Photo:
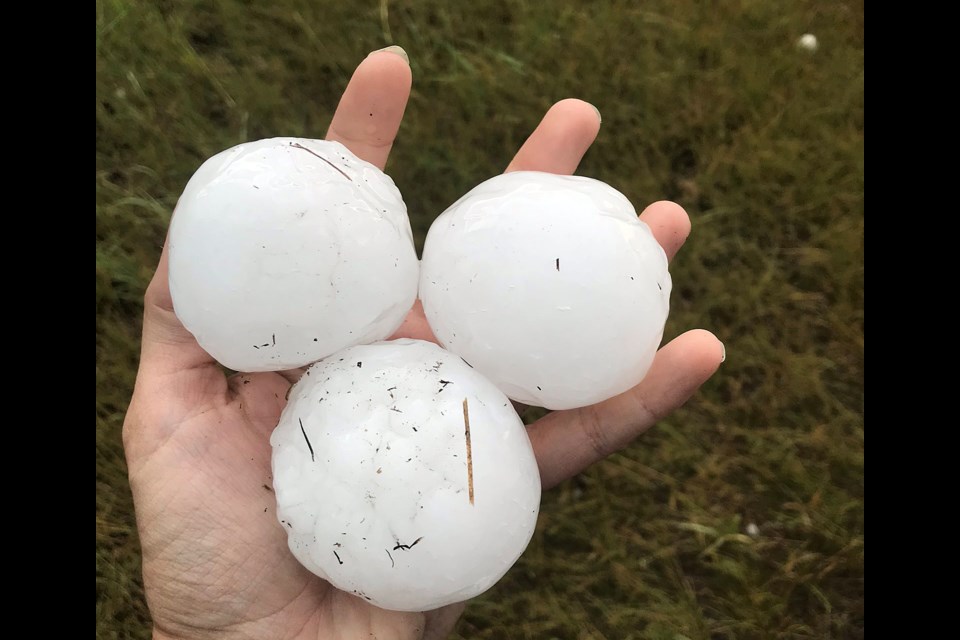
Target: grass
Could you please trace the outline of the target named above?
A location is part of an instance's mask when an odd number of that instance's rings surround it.
[[[277,135],[321,136],[352,69],[367,52],[397,42],[410,53],[415,87],[388,170],[407,200],[419,248],[433,217],[478,182],[501,170],[552,102],[571,95],[594,102],[603,113],[603,130],[579,170],[620,188],[638,207],[662,197],[679,201],[691,214],[694,234],[671,268],[675,286],[666,338],[693,327],[711,328],[725,343],[728,357],[721,370],[690,403],[625,450],[545,495],[540,523],[528,551],[503,581],[468,607],[454,638],[634,638],[709,640],[732,638],[862,638],[864,633],[863,212],[863,3],[746,0],[718,3],[689,0],[542,2],[407,0],[354,2],[291,0],[257,3],[174,0],[97,0],[97,638],[148,638],[150,625],[139,576],[139,551],[119,432],[136,373],[142,294],[154,268],[171,210],[188,177],[207,156],[241,141]],[[793,43],[804,32],[816,33],[821,49],[811,54]]]

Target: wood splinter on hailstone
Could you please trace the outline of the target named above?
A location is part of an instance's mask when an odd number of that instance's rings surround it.
[[[472,506],[474,503],[474,490],[473,473],[472,452],[470,432],[469,414],[468,405],[468,399],[464,397],[463,404],[463,410],[465,429],[465,434],[467,458],[468,488],[469,501]]]

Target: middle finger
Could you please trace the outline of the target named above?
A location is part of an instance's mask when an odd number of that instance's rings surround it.
[[[521,147],[504,172],[521,171],[538,171],[566,175],[572,175],[582,158],[598,134],[601,120],[599,112],[592,104],[576,99],[565,99],[553,105],[547,112],[538,126]]]

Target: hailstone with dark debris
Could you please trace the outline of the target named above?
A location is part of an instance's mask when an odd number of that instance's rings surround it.
[[[226,367],[245,372],[284,370],[309,364],[345,347],[386,339],[398,328],[417,297],[418,263],[404,201],[390,177],[337,142],[295,138],[274,138],[241,144],[209,158],[190,179],[174,211],[169,236],[169,283],[176,315],[204,349]]]
[[[306,568],[339,588],[389,610],[424,611],[472,598],[494,585],[518,559],[532,537],[538,515],[541,487],[537,463],[523,424],[507,397],[461,358],[430,342],[403,339],[345,349],[310,367],[293,388],[278,425],[271,437],[273,477],[278,519],[288,534],[289,549]]]

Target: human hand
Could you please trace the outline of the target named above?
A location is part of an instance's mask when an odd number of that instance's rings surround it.
[[[166,249],[146,293],[141,360],[134,394],[124,424],[124,442],[142,547],[144,584],[157,638],[351,638],[412,639],[446,637],[465,606],[460,604],[425,613],[392,612],[374,607],[365,600],[338,590],[303,568],[288,551],[286,534],[278,524],[271,487],[269,435],[278,421],[289,388],[299,372],[240,374],[228,378],[175,317],[167,281]],[[635,389],[592,407],[551,413],[527,428],[546,489],[621,448],[688,399],[722,362],[723,346],[707,331],[690,331],[662,347],[647,377]],[[405,59],[388,51],[374,52],[359,65],[339,104],[326,137],[341,142],[357,156],[384,168],[410,92],[411,74]],[[568,99],[553,106],[506,170],[533,170],[571,174],[599,131],[599,116],[588,103]],[[671,259],[685,240],[690,228],[686,213],[676,204],[659,201],[641,214]],[[433,338],[418,302],[395,337]]]

